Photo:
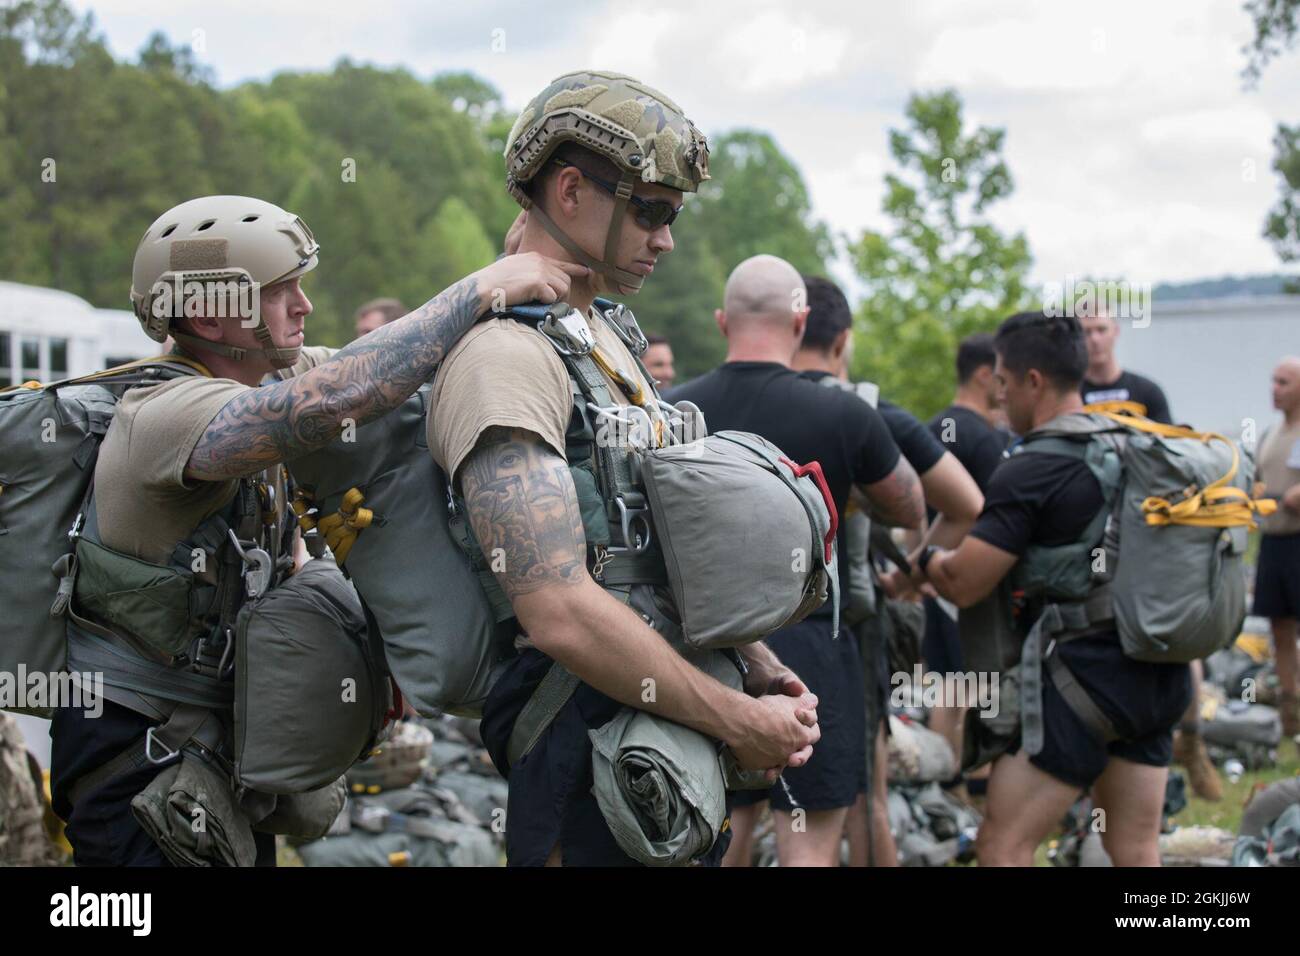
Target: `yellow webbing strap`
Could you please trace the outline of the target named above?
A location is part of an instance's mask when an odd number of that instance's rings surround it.
[[[1084,406],[1084,411],[1091,413],[1103,413],[1112,412],[1127,413],[1140,416],[1147,416],[1147,407],[1142,403],[1129,400],[1112,400],[1091,403]]]
[[[1147,523],[1154,526],[1177,525],[1226,528],[1244,526],[1254,530],[1257,526],[1254,516],[1271,514],[1276,510],[1277,502],[1267,499],[1253,499],[1244,490],[1226,485],[1236,476],[1239,465],[1239,454],[1235,444],[1221,434],[1197,431],[1182,426],[1168,425],[1122,412],[1101,411],[1097,413],[1129,428],[1164,437],[1192,439],[1204,442],[1220,441],[1228,445],[1232,453],[1232,465],[1227,473],[1202,490],[1188,489],[1190,493],[1183,500],[1171,504],[1168,499],[1154,496],[1146,498],[1141,505]]]
[[[302,532],[307,533],[317,528],[317,516],[310,513],[315,501],[311,495],[299,487],[295,492],[291,505],[292,509],[297,517],[298,523]]]
[[[594,361],[609,378],[620,386],[631,402],[639,406],[643,406],[646,400],[645,390],[610,362],[598,345],[590,353]]]
[[[371,524],[374,516],[371,510],[360,506],[365,500],[362,492],[354,487],[345,494],[337,512],[319,519],[316,523],[317,530],[323,534],[339,565],[344,564],[352,546],[360,532]],[[295,498],[294,512],[298,513],[297,500]],[[300,522],[303,515],[299,512]]]

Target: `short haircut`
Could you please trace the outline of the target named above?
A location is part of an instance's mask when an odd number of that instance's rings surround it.
[[[801,347],[813,349],[824,353],[829,351],[837,337],[852,326],[852,313],[845,295],[835,283],[823,277],[803,275],[803,279],[807,292],[807,303],[809,311]]]
[[[620,180],[622,173],[612,160],[574,142],[570,141],[560,145],[529,183],[523,184],[523,192],[534,200],[544,194],[545,183],[560,170],[557,161],[574,166],[585,172],[615,184]]]
[[[364,316],[371,312],[377,311],[382,313],[385,325],[405,315],[408,311],[401,301],[395,298],[386,297],[370,300],[359,307],[354,317],[358,321]]]
[[[1088,366],[1086,345],[1080,322],[1073,316],[1050,316],[1042,312],[1023,312],[1010,316],[999,326],[993,344],[1005,368],[1022,377],[1031,369],[1036,369],[1061,392],[1077,389],[1082,382]]]
[[[964,338],[959,345],[956,358],[956,369],[959,384],[966,384],[981,367],[995,365],[996,357],[993,334],[978,333]]]
[[[672,347],[667,337],[655,334],[647,334],[646,338],[648,345],[666,345]]]

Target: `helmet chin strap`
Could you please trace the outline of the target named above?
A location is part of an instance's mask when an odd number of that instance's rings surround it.
[[[219,342],[215,342],[172,329],[169,333],[174,341],[193,349],[197,349],[228,357],[236,361],[243,361],[253,355],[262,355],[275,369],[286,369],[292,367],[299,359],[301,352],[301,346],[282,348],[274,346],[270,331],[263,320],[259,318],[259,323],[253,332],[263,348],[242,348]]]
[[[645,277],[613,265],[616,260],[621,233],[621,226],[637,175],[630,173],[624,173],[618,184],[605,245],[604,259],[597,259],[588,254],[549,217],[537,203],[532,203],[528,210],[529,217],[536,217],[548,233],[583,265],[613,282],[634,292],[640,291]]]

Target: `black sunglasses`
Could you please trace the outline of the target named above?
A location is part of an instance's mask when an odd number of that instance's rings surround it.
[[[629,197],[629,201],[635,209],[634,220],[645,229],[652,230],[664,225],[671,226],[685,205],[674,206],[666,200],[646,200],[634,195]],[[556,164],[562,167],[571,167],[576,169],[585,177],[601,187],[612,196],[616,196],[616,185],[594,175],[574,164],[556,160]]]

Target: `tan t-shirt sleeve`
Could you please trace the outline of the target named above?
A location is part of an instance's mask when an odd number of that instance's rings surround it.
[[[460,340],[441,365],[433,385],[426,428],[429,448],[436,462],[452,477],[485,430],[494,426],[525,429],[537,435],[559,455],[565,455],[564,434],[571,414],[572,402],[569,380],[560,358],[543,335],[510,319],[491,319],[474,327]]]
[[[162,385],[140,405],[131,423],[127,456],[130,473],[148,488],[158,491],[190,489],[194,483],[186,483],[183,472],[195,446],[209,424],[229,401],[249,390],[246,385],[227,379],[185,378]]]

